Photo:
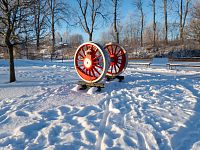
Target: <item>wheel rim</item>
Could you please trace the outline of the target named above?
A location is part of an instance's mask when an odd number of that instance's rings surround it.
[[[124,48],[119,45],[120,44],[114,43],[110,43],[106,44],[104,48],[108,53],[110,57],[110,66],[106,74],[106,75],[111,76],[116,76],[122,73],[126,68],[128,60],[127,54]]]
[[[106,74],[108,66],[107,68],[106,64],[104,50],[98,44],[89,42],[88,43],[84,43],[77,48],[74,59],[75,68],[77,73],[82,80],[89,83],[92,82],[92,83],[100,81],[104,76]]]

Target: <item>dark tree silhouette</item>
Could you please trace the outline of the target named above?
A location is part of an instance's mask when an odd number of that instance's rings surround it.
[[[14,1],[0,0],[0,25],[1,23],[0,30],[0,35],[3,40],[3,41],[1,44],[1,46],[9,48],[8,49],[9,57],[10,77],[10,82],[15,82],[16,80],[15,73],[14,60],[13,49],[14,51],[14,46],[22,43],[24,39],[24,34],[29,31],[25,30],[24,29],[24,25],[25,23],[27,28],[29,24],[30,25],[31,25],[28,19],[32,19],[30,15],[31,14],[31,10],[29,9],[32,5],[32,1],[28,1],[16,0]]]

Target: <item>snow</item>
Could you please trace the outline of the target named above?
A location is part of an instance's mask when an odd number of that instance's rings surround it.
[[[91,95],[95,93],[97,90],[97,88],[95,87],[91,87],[87,92],[87,94]]]
[[[190,149],[196,150],[200,149],[200,69],[186,68],[179,68],[176,70],[169,70],[163,67],[146,68],[129,64],[124,74],[125,79],[122,83],[115,80],[110,82],[104,81],[105,87],[101,92],[95,92],[95,88],[88,89],[80,91],[76,83],[80,80],[73,67],[73,61],[66,61],[65,63],[57,62],[22,60],[15,60],[17,81],[14,83],[8,83],[9,72],[8,63],[4,60],[0,60],[0,149],[128,149],[140,149],[145,150],[160,149],[164,150],[175,149],[185,150]]]

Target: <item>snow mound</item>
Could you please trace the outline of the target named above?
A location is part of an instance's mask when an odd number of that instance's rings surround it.
[[[87,92],[87,94],[92,95],[97,91],[97,87],[93,87],[89,88],[89,90]]]
[[[75,87],[70,90],[77,92],[79,91],[79,89],[83,86],[79,85],[76,85]]]

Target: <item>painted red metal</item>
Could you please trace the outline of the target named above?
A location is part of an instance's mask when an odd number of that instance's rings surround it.
[[[86,82],[96,82],[100,81],[107,71],[108,67],[106,67],[105,52],[100,46],[94,43],[90,42],[86,43],[85,43],[80,46],[79,47],[76,52],[74,58],[75,68],[79,76]]]
[[[105,45],[104,49],[109,53],[110,59],[110,66],[109,70],[108,70],[106,75],[111,76],[116,76],[122,73],[125,68],[126,68],[128,59],[127,56],[125,49],[118,44],[116,43],[109,43]]]

